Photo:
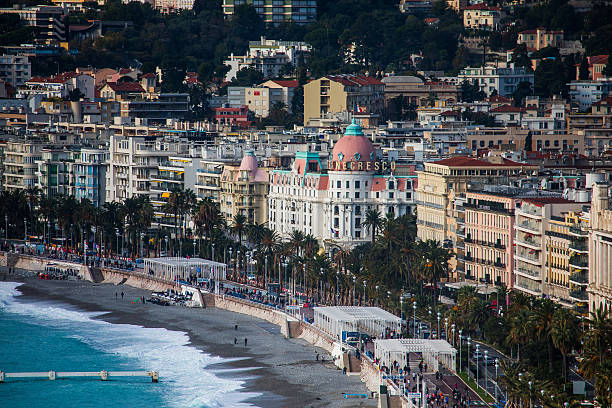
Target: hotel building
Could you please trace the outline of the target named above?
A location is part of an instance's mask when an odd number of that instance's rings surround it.
[[[600,307],[612,310],[612,200],[610,197],[610,187],[602,184],[594,184],[593,191],[591,211],[591,223],[588,240],[589,244],[589,256],[590,266],[588,274],[589,280],[587,291],[588,292],[589,310],[591,313]]]
[[[290,170],[274,169],[269,174],[270,183],[268,225],[282,237],[288,237],[295,229],[307,234],[311,234],[328,246],[352,247],[371,240],[372,230],[362,225],[367,209],[377,210],[383,215],[390,213],[397,217],[413,212],[414,202],[413,188],[417,178],[412,174],[400,175],[402,169],[393,162],[379,161],[373,143],[364,135],[361,127],[353,122],[335,145],[328,161],[327,155],[316,151],[297,151]]]

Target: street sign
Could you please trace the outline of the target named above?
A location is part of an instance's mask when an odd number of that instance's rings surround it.
[[[382,378],[384,379],[399,380],[403,380],[404,378],[404,376],[402,375],[383,375]]]
[[[420,393],[416,392],[408,392],[410,393],[406,393],[407,398],[420,399],[421,395]]]

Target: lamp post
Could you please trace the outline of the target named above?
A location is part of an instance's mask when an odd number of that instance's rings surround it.
[[[459,346],[460,351],[459,360],[459,372],[463,371],[462,370],[462,362],[461,355],[462,337],[462,331],[464,330],[459,330]]]
[[[116,251],[118,257],[119,255],[119,237],[120,233],[118,228],[115,229],[116,235]]]
[[[471,342],[471,338],[469,335],[467,338],[467,369],[466,371],[468,379],[469,379],[470,373],[470,367],[469,369],[470,363],[470,351],[469,353]]]
[[[448,317],[445,317],[444,322],[445,320],[445,337],[448,342]]]
[[[306,286],[306,272],[307,266],[306,268],[306,263],[304,263],[303,268],[303,290],[305,295],[307,293]]]
[[[8,216],[9,215],[5,214],[5,240],[8,240]],[[50,221],[49,224],[50,226]],[[50,230],[50,227],[49,228]]]
[[[532,390],[531,392],[532,388],[532,381],[530,381],[532,380],[528,381],[529,389],[529,408],[533,407],[532,406],[531,396]]]
[[[144,257],[144,242],[145,234],[146,233],[142,232],[140,234],[140,256],[141,258]]]
[[[27,220],[24,216],[24,244],[27,240]]]
[[[263,284],[264,290],[266,289],[268,272],[268,256],[266,253],[265,258],[264,276],[264,282]],[[214,249],[213,250],[214,252]]]
[[[488,391],[488,371],[487,367],[488,361],[488,350],[485,350],[484,353],[484,360],[485,378],[485,393],[489,392]]]
[[[233,257],[232,259],[233,250],[231,246],[229,249],[229,258],[230,266],[231,268],[232,261]],[[236,275],[235,267],[234,265],[233,272],[233,278],[235,281]]]
[[[439,312],[437,312],[437,333],[438,339],[441,339],[440,324],[441,317],[441,313]]]
[[[96,242],[96,235],[97,229],[95,225],[92,227],[93,233],[93,248],[96,254],[96,257],[98,254]]]
[[[211,245],[211,256],[213,263],[215,260],[215,245],[214,241]]]
[[[478,344],[476,344],[476,363],[477,373],[476,380],[476,384],[477,390],[479,387],[479,353],[480,345]]]
[[[378,295],[379,285],[377,285],[375,286],[376,292],[376,305],[378,308],[379,304]]]
[[[453,348],[455,345],[455,332],[456,328],[454,322],[451,326],[452,338],[452,342]]]
[[[335,305],[339,304],[338,303],[339,297],[339,277],[340,273],[338,270],[336,273],[337,280],[336,281],[336,288]]]
[[[415,300],[413,303],[413,313],[414,311],[413,320],[413,337],[416,338],[416,314],[417,304]]]
[[[167,234],[165,237],[165,243],[166,247],[165,250],[166,248],[165,252],[167,258],[168,256],[168,246],[169,238]]]
[[[353,292],[353,300],[352,305],[355,306],[356,298],[356,277],[357,276],[353,275],[353,285],[354,283]]]
[[[321,304],[322,294],[322,283],[324,274],[324,270],[321,266],[320,271],[320,279],[319,283],[320,283],[319,297],[319,301]]]
[[[287,280],[287,270],[288,264],[286,260],[283,263],[285,274],[284,279],[283,281]],[[281,290],[282,288],[282,282],[281,284]]]
[[[404,318],[403,301],[403,296],[400,295],[400,318],[403,322]]]
[[[495,360],[495,368],[496,376],[494,394],[495,392],[495,399],[497,402],[497,390],[498,372],[499,362],[497,358]]]
[[[195,237],[193,240],[193,256],[196,257],[196,247],[197,243]]]
[[[366,282],[367,284],[366,280],[363,281],[364,293],[364,298],[363,305],[365,308],[366,304]]]

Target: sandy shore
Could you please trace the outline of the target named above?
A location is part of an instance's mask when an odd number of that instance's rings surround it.
[[[243,368],[256,368],[246,372],[234,373],[230,370],[221,375],[250,378],[245,382],[245,391],[261,393],[259,397],[248,401],[257,406],[266,407],[376,407],[376,400],[343,399],[343,393],[369,393],[357,376],[346,376],[330,362],[330,356],[322,349],[316,348],[299,339],[286,339],[280,334],[279,327],[265,321],[245,315],[214,308],[192,309],[181,307],[164,307],[151,304],[132,303],[132,300],[143,295],[148,296],[148,291],[122,285],[94,284],[82,281],[43,281],[35,279],[26,279],[19,289],[23,294],[24,299],[50,299],[66,303],[87,311],[108,311],[99,318],[112,323],[134,324],[149,327],[158,327],[188,332],[193,345],[205,352],[227,358],[241,358],[236,361],[216,365],[214,369]],[[326,362],[316,361],[316,352],[325,357]],[[248,338],[248,347],[244,346],[244,337]],[[238,338],[238,345],[234,345],[234,337]],[[115,300],[116,291],[120,296]],[[125,296],[121,300],[121,291]]]

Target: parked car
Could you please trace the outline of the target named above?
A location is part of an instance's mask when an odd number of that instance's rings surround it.
[[[484,358],[484,354],[482,352],[478,351],[473,353],[473,359],[476,360],[483,360]]]
[[[483,363],[488,366],[496,365],[495,364],[495,362],[496,358],[491,356],[487,356],[486,358],[483,358]]]

